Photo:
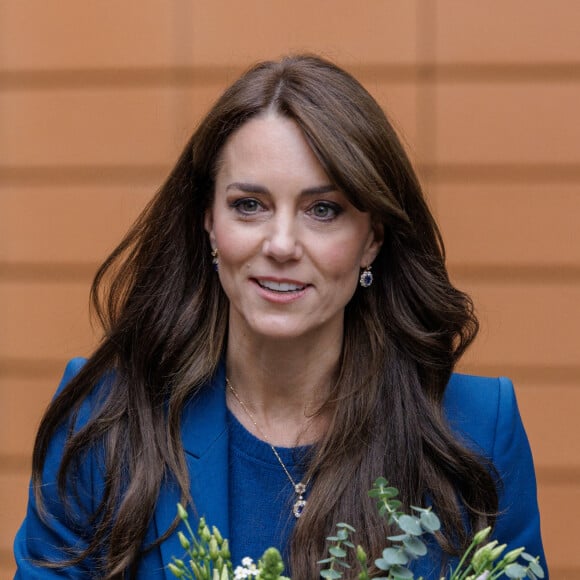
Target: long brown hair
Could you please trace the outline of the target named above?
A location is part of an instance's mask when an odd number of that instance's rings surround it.
[[[92,287],[92,303],[105,331],[101,344],[77,376],[51,404],[40,426],[33,457],[33,482],[38,503],[42,506],[41,478],[49,443],[66,418],[73,426],[83,401],[106,376],[109,387],[101,403],[81,430],[69,430],[57,480],[64,504],[75,493],[75,470],[88,451],[102,458],[105,485],[100,503],[88,517],[91,527],[86,549],[71,557],[70,564],[94,557],[100,564],[99,574],[107,578],[136,569],[161,488],[169,479],[177,483],[188,501],[189,477],[180,438],[180,414],[186,400],[200,390],[214,373],[226,346],[228,302],[212,269],[209,240],[203,226],[204,214],[212,199],[218,157],[228,137],[247,120],[268,110],[295,120],[332,181],[385,232],[383,246],[373,264],[374,284],[366,290],[358,289],[346,309],[344,342],[337,377],[328,404],[332,411],[331,428],[315,448],[308,470],[315,475],[308,505],[292,536],[291,569],[297,578],[318,578],[317,560],[324,556],[324,539],[338,521],[347,521],[360,531],[358,539],[376,555],[384,545],[385,529],[365,495],[373,480],[383,474],[400,489],[406,507],[430,496],[445,526],[439,542],[450,554],[464,546],[470,531],[492,521],[498,504],[495,483],[486,462],[462,446],[451,433],[442,412],[442,397],[456,362],[479,329],[470,298],[452,286],[445,268],[443,242],[412,167],[393,128],[376,102],[351,75],[317,56],[298,56],[255,65],[223,94],[194,133],[168,179],[124,239],[98,271]],[[462,509],[468,515],[467,527],[462,520]]]

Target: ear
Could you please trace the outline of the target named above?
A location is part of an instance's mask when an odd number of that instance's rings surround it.
[[[213,211],[210,206],[206,211],[204,217],[204,227],[209,235],[210,242],[213,250],[216,246],[215,237],[213,227]]]
[[[382,224],[374,224],[371,229],[363,253],[361,260],[361,268],[366,268],[372,264],[379,252],[383,242],[384,236],[384,229]]]

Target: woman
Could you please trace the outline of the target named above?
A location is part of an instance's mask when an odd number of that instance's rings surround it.
[[[431,502],[444,524],[438,547],[416,570],[434,579],[446,559],[465,547],[472,532],[495,522],[498,539],[543,557],[531,456],[509,381],[451,375],[456,362],[474,338],[478,327],[470,299],[451,285],[444,265],[443,244],[411,166],[392,127],[375,101],[351,75],[316,57],[300,56],[256,65],[224,93],[195,132],[164,186],[96,276],[91,297],[106,331],[102,343],[88,361],[71,361],[58,393],[42,421],[35,448],[29,509],[15,546],[21,578],[65,574],[75,577],[162,577],[172,554],[182,553],[175,536],[175,503],[181,498],[231,539],[234,564],[244,556],[258,557],[269,544],[280,547],[296,579],[318,578],[326,538],[337,522],[347,521],[359,531],[356,538],[376,557],[385,545],[386,527],[365,493],[380,474],[400,489],[405,506]]]

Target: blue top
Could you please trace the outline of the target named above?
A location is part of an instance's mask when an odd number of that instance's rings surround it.
[[[245,429],[229,410],[227,416],[229,431],[229,500],[230,530],[248,530],[252,533],[232,534],[230,540],[230,547],[234,566],[238,565],[244,557],[251,557],[256,563],[269,546],[277,547],[282,553],[285,563],[289,561],[286,551],[288,540],[296,521],[292,511],[292,507],[297,498],[291,483],[269,445],[257,438]],[[300,482],[304,473],[301,463],[309,448],[305,447],[289,448],[276,447],[277,452],[296,483]]]
[[[503,481],[503,487],[500,491],[500,513],[493,535],[510,550],[522,546],[545,562],[542,544],[532,456],[517,406],[511,381],[505,378],[496,379],[454,374],[446,389],[443,406],[446,417],[460,440],[493,462]],[[74,514],[65,511],[57,493],[56,478],[68,427],[65,423],[57,432],[50,443],[42,476],[42,489],[48,516],[46,520],[41,519],[31,488],[26,516],[15,540],[14,547],[18,579],[94,578],[94,569],[90,560],[62,571],[36,567],[35,559],[57,560],[63,557],[65,548],[84,546],[91,533],[90,523],[83,520],[83,514],[94,512],[102,496],[104,485],[101,460],[96,452],[83,461],[77,474],[79,497],[71,498]],[[196,513],[206,517],[207,522],[218,527],[224,537],[238,536],[239,529],[230,526],[230,493],[229,434],[225,393],[225,367],[221,365],[213,380],[185,405],[182,417],[182,440],[191,481],[190,492],[196,506]],[[139,562],[138,578],[174,580],[173,574],[166,568],[172,556],[184,553],[175,533],[156,548],[147,552]],[[153,517],[145,538],[145,544],[149,544],[169,529],[176,515],[176,505],[180,498],[178,486],[167,484],[161,490]],[[426,580],[437,580],[442,554],[436,548],[415,567],[416,577],[423,575]],[[85,400],[73,428],[78,429],[89,419],[96,393],[109,387],[105,378],[92,396]],[[84,359],[74,359],[68,365],[59,389],[64,387],[85,363]]]

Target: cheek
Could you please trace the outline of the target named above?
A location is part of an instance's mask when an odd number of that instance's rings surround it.
[[[250,260],[256,253],[259,243],[253,236],[247,234],[241,235],[233,228],[220,228],[215,230],[216,240],[216,244],[219,250],[220,260],[224,267],[230,266],[240,266]]]
[[[359,246],[346,242],[334,244],[325,250],[323,255],[320,258],[324,268],[329,274],[333,274],[337,278],[341,278],[352,275],[358,275],[363,249]]]

